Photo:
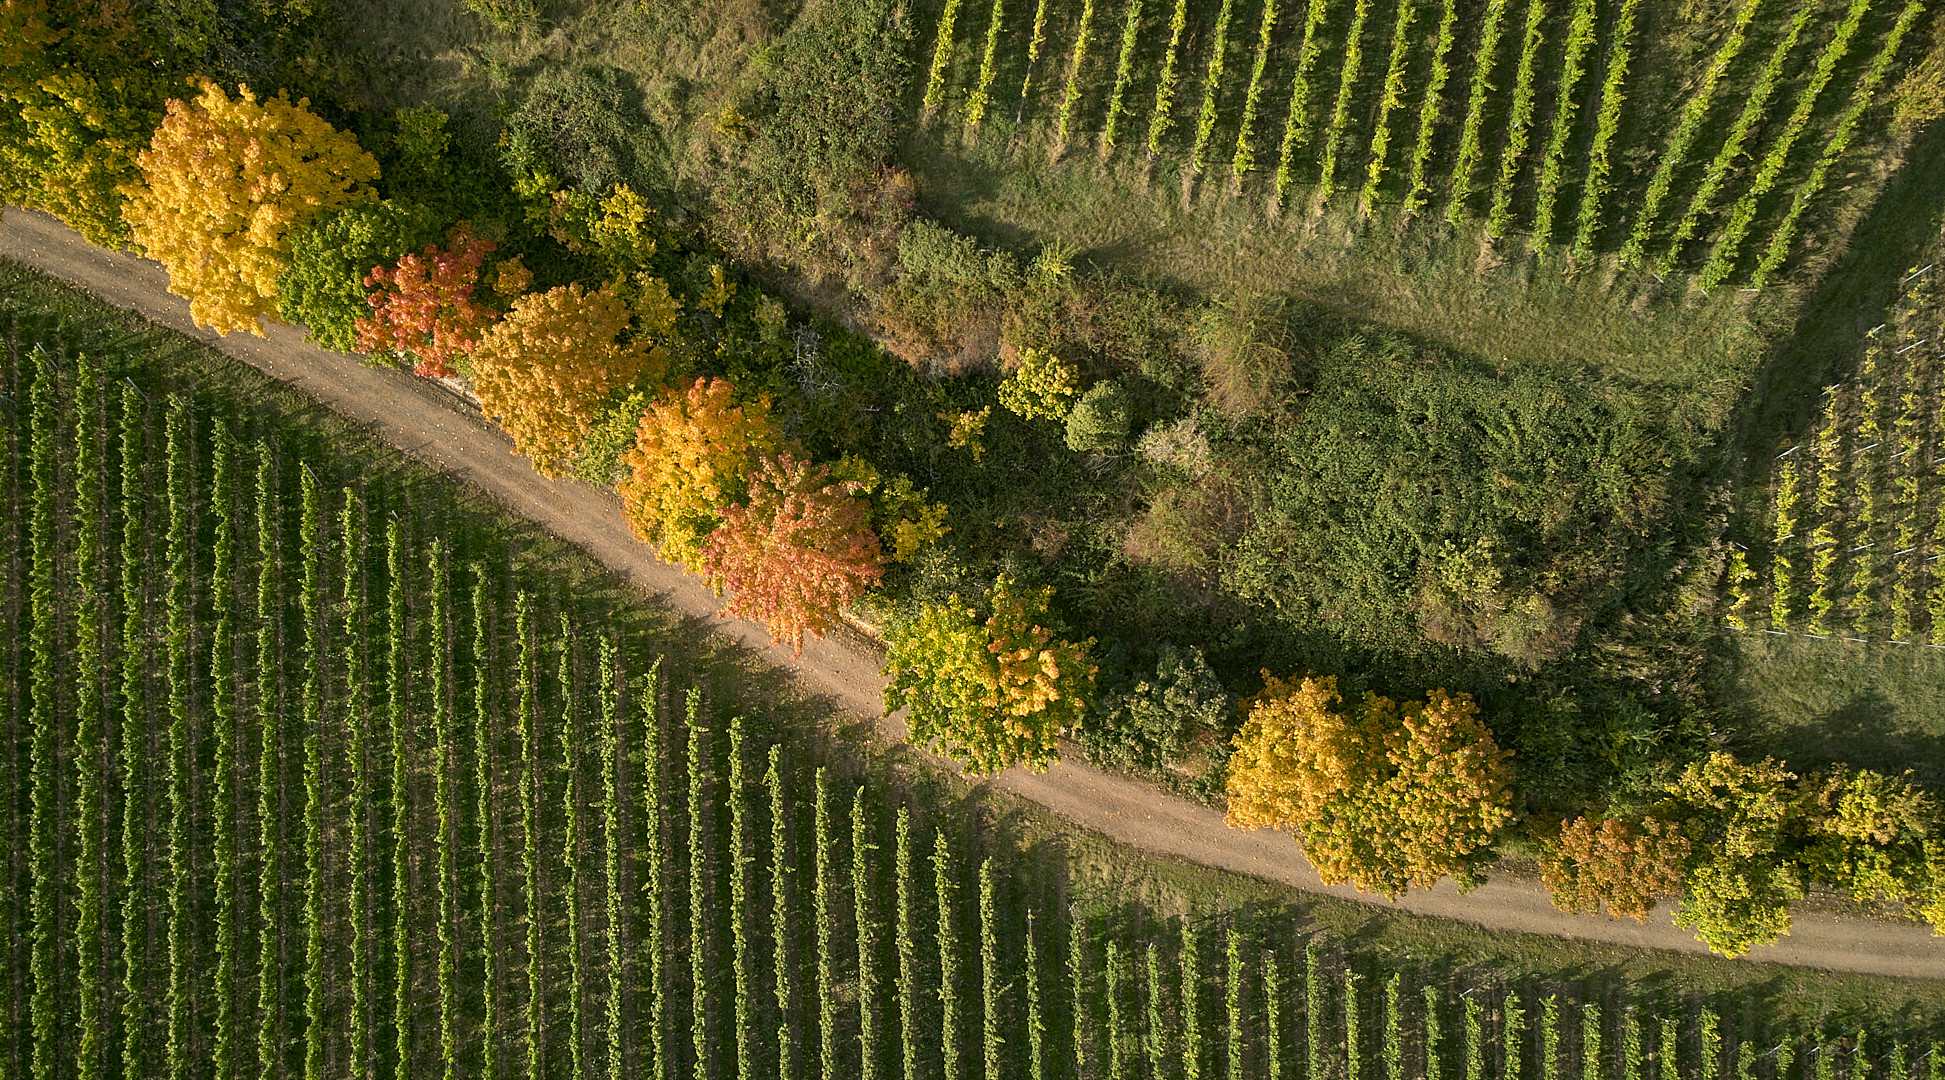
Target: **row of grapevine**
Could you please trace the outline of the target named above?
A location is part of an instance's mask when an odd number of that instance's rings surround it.
[[[1507,131],[1507,141],[1501,153],[1497,178],[1493,186],[1490,207],[1484,228],[1488,237],[1503,237],[1511,208],[1515,182],[1522,168],[1522,160],[1532,126],[1532,118],[1536,100],[1536,65],[1546,13],[1545,0],[1529,0]]]
[[[1403,1075],[1458,1053],[1439,1033],[1462,1016],[1466,1056],[1505,1057],[1467,1075],[1536,1070],[1544,1052],[1571,1073],[1574,1049],[1638,1044],[1624,1001],[1557,1005],[1581,1033],[1524,1042],[1514,994],[1450,983],[1413,965],[1387,970],[1241,915],[1160,917],[1022,867],[1011,848],[870,779],[858,786],[741,716],[716,721],[698,689],[665,719],[659,669],[633,623],[557,595],[494,534],[367,463],[337,469],[309,443],[306,465],[262,418],[177,387],[108,395],[111,373],[65,374],[51,353],[34,367],[9,445],[22,445],[23,569],[24,765],[18,823],[50,888],[21,875],[23,1025],[7,1037],[38,1076],[196,1074],[220,1064],[230,1077],[632,1074],[664,1080],[845,1075],[931,1077]],[[208,602],[178,604],[186,582],[203,582]],[[1684,1011],[1683,1038],[1708,1039]]]
[[[1845,18],[1819,56],[1811,78],[1801,88],[1789,118],[1765,152],[1747,189],[1732,207],[1726,223],[1699,277],[1705,290],[1723,282],[1733,271],[1740,248],[1755,220],[1759,202],[1777,183],[1796,143],[1806,129],[1819,98],[1840,63],[1846,58],[1857,30],[1870,7],[1870,0],[1852,0]]]
[[[1752,138],[1769,140],[1751,181],[1729,209],[1701,276],[1706,287],[1727,280],[1806,124],[1822,85],[1849,55],[1861,18],[1857,0],[1819,52],[1788,121],[1765,123],[1775,91],[1794,80],[1795,44],[1822,14],[1815,4],[1803,3],[1760,70],[1740,62],[1762,0],[1744,0],[1727,35],[1672,104],[1628,92],[1640,0],[1528,2],[1514,78],[1500,81],[1509,0],[1486,0],[1482,10],[1465,14],[1455,0],[1442,3],[1436,31],[1417,33],[1423,3],[1398,3],[1392,11],[1387,64],[1367,72],[1364,54],[1372,4],[1352,0],[1340,25],[1328,0],[1310,0],[1300,29],[1291,27],[1288,104],[1270,202],[1274,214],[1288,202],[1306,152],[1314,148],[1318,208],[1335,196],[1342,159],[1356,153],[1359,217],[1376,214],[1394,163],[1398,110],[1413,107],[1418,120],[1397,217],[1409,222],[1432,197],[1443,140],[1436,137],[1457,44],[1469,42],[1468,93],[1449,168],[1446,217],[1456,226],[1467,219],[1481,160],[1492,157],[1482,228],[1501,240],[1516,228],[1514,204],[1532,198],[1531,244],[1543,256],[1558,237],[1578,265],[1597,257],[1604,226],[1615,226],[1622,265],[1642,266],[1685,176],[1692,149],[1716,116],[1724,87],[1741,90],[1742,106],[1709,164],[1701,172],[1654,268],[1667,274],[1690,242],[1717,218],[1719,196],[1735,182]],[[1099,158],[1107,161],[1120,140],[1145,49],[1159,58],[1146,141],[1150,163],[1163,153],[1177,120],[1177,98],[1193,74],[1199,101],[1193,133],[1183,138],[1185,176],[1206,174],[1218,125],[1237,125],[1228,166],[1236,195],[1257,165],[1260,104],[1266,88],[1277,83],[1279,0],[1264,0],[1247,81],[1227,77],[1234,3],[1212,6],[1212,21],[1193,34],[1186,0],[1176,0],[1166,37],[1143,42],[1144,0],[1129,0],[1108,20],[1120,28],[1112,64],[1089,64],[1102,13],[1084,0],[1070,28],[1062,79],[1046,87],[1051,156],[1058,158],[1083,125],[1098,119]],[[1014,41],[1001,0],[975,20],[960,19],[960,0],[946,0],[937,17],[921,111],[927,119],[942,109],[952,72],[964,71],[963,126],[970,135],[983,124],[1015,49],[1026,45],[1016,132],[1030,100],[1045,37],[1047,0],[1037,0],[1030,41]],[[1761,285],[1779,268],[1827,172],[1849,151],[1856,125],[1840,123],[1825,141],[1827,161],[1779,216],[1751,282]],[[1660,130],[1652,117],[1630,115],[1638,97],[1647,109],[1671,108],[1668,137],[1643,185],[1618,174],[1629,132]],[[1334,104],[1313,116],[1317,61],[1332,44],[1338,48]],[[1544,144],[1531,154],[1542,90],[1553,94]],[[1902,35],[1893,29],[1877,41],[1888,64]],[[1574,147],[1587,143],[1585,174],[1576,177]],[[1430,55],[1427,79],[1412,81],[1424,54]],[[1583,87],[1590,73],[1601,76],[1596,94]],[[1086,93],[1097,77],[1102,107]],[[1506,133],[1496,148],[1488,146],[1493,129]],[[962,20],[978,24],[960,35]]]

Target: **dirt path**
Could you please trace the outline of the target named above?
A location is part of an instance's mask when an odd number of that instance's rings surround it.
[[[629,533],[612,494],[572,481],[547,481],[510,452],[508,440],[476,411],[432,384],[309,345],[290,327],[273,327],[265,340],[237,334],[222,339],[191,325],[187,302],[166,293],[166,276],[157,264],[92,247],[49,216],[9,208],[0,222],[0,254],[72,283],[113,304],[200,339],[374,428],[382,437],[429,465],[459,476],[587,551],[648,593],[690,615],[712,615],[716,600],[698,578],[661,562]],[[1349,888],[1323,886],[1293,839],[1282,833],[1229,830],[1218,813],[1071,759],[1038,776],[1014,769],[991,781],[994,786],[1034,800],[1075,823],[1136,847],[1321,893],[1382,904]],[[1695,953],[1707,951],[1686,932],[1671,926],[1665,907],[1646,924],[1562,914],[1533,881],[1501,876],[1463,897],[1451,883],[1410,894],[1395,907],[1408,912],[1466,921],[1485,927]],[[1752,951],[1750,959],[1850,972],[1945,979],[1945,939],[1934,939],[1922,926],[1805,915],[1781,943]],[[879,657],[860,642],[829,639],[812,641],[795,661],[786,649],[769,649],[767,632],[741,620],[718,620],[724,633],[756,650],[858,716],[873,719],[887,738],[903,739],[904,724],[881,713]]]

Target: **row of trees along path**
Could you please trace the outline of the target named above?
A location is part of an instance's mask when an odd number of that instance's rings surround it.
[[[319,402],[372,427],[380,437],[430,466],[476,487],[581,548],[636,585],[689,617],[713,620],[719,603],[701,579],[660,561],[631,534],[614,495],[571,480],[547,480],[510,452],[510,440],[466,403],[431,382],[307,344],[299,327],[270,326],[264,339],[238,334],[222,337],[194,328],[186,301],[167,293],[167,274],[155,263],[94,247],[51,216],[8,207],[0,221],[0,255],[75,284],[103,300],[191,336],[316,398]],[[1016,768],[990,781],[991,786],[1036,802],[1070,821],[1147,851],[1259,877],[1305,890],[1386,905],[1385,900],[1322,884],[1292,837],[1278,832],[1230,830],[1220,812],[1171,796],[1145,783],[1104,773],[1070,755],[1039,776]],[[1395,908],[1417,914],[1463,920],[1498,930],[1546,934],[1694,953],[1707,950],[1659,910],[1645,925],[1559,912],[1538,881],[1499,875],[1464,897],[1451,882],[1405,895]],[[1804,914],[1796,916],[1791,936],[1749,952],[1747,959],[1891,976],[1945,978],[1945,943],[1920,925]],[[873,721],[886,739],[903,740],[903,721],[883,715],[878,652],[867,642],[843,635],[811,640],[796,660],[787,648],[769,648],[769,632],[743,620],[714,620],[717,630],[766,656],[851,715]]]

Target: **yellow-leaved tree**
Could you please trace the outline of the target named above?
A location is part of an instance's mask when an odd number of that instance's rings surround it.
[[[364,194],[364,185],[378,177],[378,163],[352,137],[309,111],[307,98],[293,103],[283,94],[261,101],[245,86],[234,100],[219,86],[205,79],[195,103],[172,100],[147,149],[137,155],[142,179],[128,189],[127,219],[132,240],[169,270],[171,291],[190,300],[194,322],[223,333],[244,329],[261,336],[260,317],[276,318],[276,279],[288,264],[293,237],[322,210],[343,205]]]
[[[618,340],[630,326],[630,309],[607,288],[586,293],[578,283],[520,297],[505,318],[485,332],[472,355],[476,391],[484,411],[513,436],[515,452],[528,456],[539,473],[552,477],[563,475],[609,394],[646,376],[657,379],[666,360],[666,351],[642,335],[625,342]]]
[[[1410,887],[1428,887],[1448,875],[1471,881],[1469,856],[1485,847],[1510,815],[1510,754],[1498,748],[1469,695],[1432,690],[1425,701],[1400,704],[1372,692],[1346,710],[1333,676],[1287,681],[1265,673],[1266,689],[1246,704],[1247,718],[1236,739],[1227,777],[1228,823],[1234,827],[1287,829],[1299,834],[1307,855],[1326,884],[1350,881],[1360,889],[1396,898]]]
[[[886,630],[888,686],[883,694],[887,711],[906,707],[912,742],[937,746],[974,774],[994,774],[1019,763],[1038,773],[1058,758],[1058,736],[1079,726],[1094,688],[1097,667],[1089,659],[1094,640],[1065,640],[1051,611],[1052,588],[1022,589],[1008,576],[1000,576],[984,598],[987,619],[956,594],[943,603],[924,603],[916,618],[893,625]]]
[[[783,437],[771,415],[768,396],[736,403],[733,384],[720,377],[712,379],[698,378],[685,392],[672,389],[642,414],[633,446],[623,456],[629,472],[618,486],[627,519],[638,537],[658,546],[664,559],[701,571],[701,546],[720,521],[718,511],[745,498],[748,478],[760,460],[776,455]]]
[[[161,116],[165,87],[128,0],[0,0],[0,200],[54,213],[94,244],[117,247],[127,239],[122,188],[136,178],[136,155],[148,142]]]

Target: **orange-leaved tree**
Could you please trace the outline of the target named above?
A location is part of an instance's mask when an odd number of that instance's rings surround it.
[[[142,181],[129,188],[126,215],[132,240],[169,270],[171,291],[189,299],[195,323],[225,333],[244,329],[261,336],[259,317],[276,317],[276,280],[288,263],[293,235],[322,210],[353,201],[378,174],[377,162],[349,135],[308,111],[308,99],[292,102],[283,94],[261,101],[245,86],[235,100],[206,79],[194,104],[171,100],[148,148],[138,155]]]
[[[1557,907],[1570,912],[1597,912],[1604,906],[1609,915],[1644,922],[1659,899],[1676,897],[1681,885],[1682,866],[1692,847],[1677,823],[1647,813],[1609,816],[1584,816],[1564,823],[1558,836],[1549,840],[1541,859],[1542,879]]]
[[[1410,887],[1428,887],[1448,875],[1471,881],[1469,856],[1485,847],[1510,815],[1510,754],[1498,748],[1469,695],[1432,690],[1425,701],[1400,704],[1372,692],[1345,710],[1333,676],[1289,681],[1265,674],[1266,689],[1246,704],[1247,718],[1237,737],[1227,779],[1228,823],[1233,827],[1286,829],[1296,832],[1325,883],[1353,882],[1360,890],[1397,897]]]
[[[528,456],[542,476],[560,476],[582,443],[597,412],[612,391],[645,376],[657,377],[666,357],[663,349],[640,336],[626,342],[619,340],[630,324],[630,310],[607,289],[586,293],[578,283],[518,298],[509,314],[485,333],[472,357],[476,391],[484,411],[512,435],[516,452]]]
[[[0,0],[0,200],[54,213],[95,245],[118,246],[127,239],[122,188],[137,177],[136,155],[147,144],[160,118],[167,86],[128,0]]]
[[[462,222],[449,232],[446,246],[427,244],[423,253],[402,255],[394,268],[373,267],[364,280],[373,314],[355,322],[357,348],[368,353],[396,352],[413,359],[415,375],[442,379],[453,375],[452,362],[474,351],[483,333],[499,315],[496,310],[473,299],[484,257],[496,249],[495,243],[477,236],[468,222]]]
[[[732,383],[720,378],[699,378],[684,391],[671,390],[642,414],[633,446],[623,456],[629,472],[618,486],[628,521],[639,538],[658,545],[664,558],[700,571],[702,544],[718,523],[721,510],[743,499],[747,479],[759,460],[776,454],[783,438],[771,416],[768,396],[737,404]]]
[[[763,622],[777,642],[789,641],[801,656],[804,633],[823,634],[838,620],[842,609],[882,579],[884,560],[878,537],[868,526],[868,502],[858,494],[864,485],[857,481],[833,481],[828,466],[810,463],[787,452],[764,460],[749,481],[748,505],[731,505],[720,510],[721,521],[701,550],[703,567],[714,588],[730,592],[726,612]]]
[[[1058,759],[1058,736],[1079,726],[1093,691],[1097,668],[1089,659],[1094,640],[1074,641],[1060,637],[1060,627],[1051,612],[1052,588],[1022,589],[1003,574],[985,595],[986,619],[956,594],[943,603],[924,603],[916,617],[886,628],[888,685],[883,694],[887,710],[906,708],[912,741],[920,745],[936,744],[973,774],[994,774],[1018,763],[1039,772]]]

